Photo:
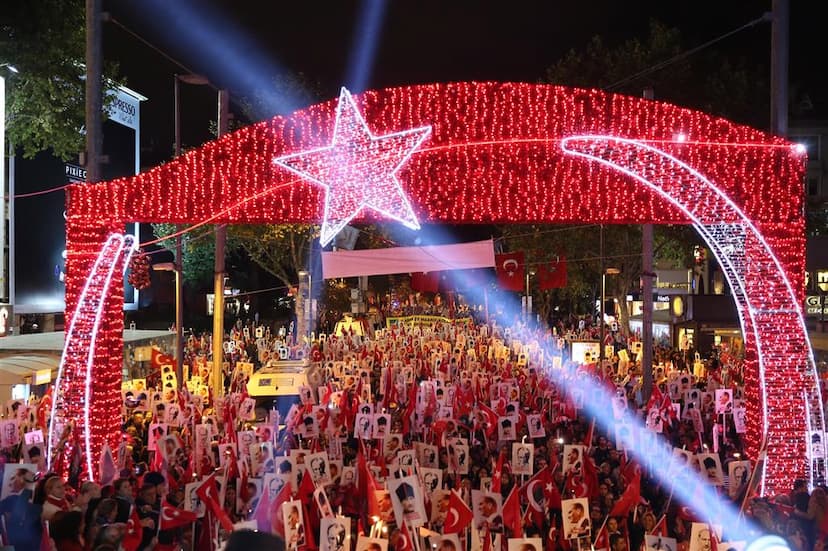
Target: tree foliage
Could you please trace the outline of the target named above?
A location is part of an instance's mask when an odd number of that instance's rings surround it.
[[[213,279],[215,253],[215,234],[212,230],[212,226],[203,227],[193,233],[187,233],[182,236],[183,268],[183,281],[197,287],[208,286]],[[154,235],[159,238],[175,234],[180,228],[174,224],[161,223],[152,225]],[[175,252],[175,238],[164,239],[158,244],[171,252]]]
[[[501,227],[502,235],[510,250],[521,250],[525,252],[528,271],[537,273],[542,265],[565,258],[567,267],[567,286],[559,289],[539,290],[537,277],[529,278],[534,301],[534,310],[546,321],[556,306],[561,307],[565,313],[580,314],[593,313],[592,307],[601,295],[602,257],[604,269],[611,267],[620,269],[620,273],[606,278],[606,299],[615,298],[623,304],[628,292],[638,289],[642,269],[641,244],[641,225],[603,225],[603,256],[601,247],[602,231],[600,223],[580,226],[514,225]],[[692,261],[692,243],[699,240],[691,228],[683,226],[656,226],[654,230],[654,263],[663,268],[690,268]],[[626,312],[622,309],[622,325],[626,327]]]
[[[319,236],[319,227],[314,225],[296,224],[283,225],[243,225],[233,226],[228,229],[229,243],[244,250],[253,262],[275,277],[287,287],[296,285],[298,271],[307,267],[313,240]]]
[[[635,37],[617,46],[608,45],[600,36],[594,36],[582,51],[572,50],[547,70],[546,81],[561,85],[608,89],[612,92],[640,96],[645,88],[652,88],[657,99],[696,109],[759,127],[767,127],[769,107],[765,72],[742,59],[732,59],[713,48],[708,48],[635,79],[629,78],[663,63],[686,51],[690,46],[683,44],[680,31],[653,20],[650,24],[649,35],[642,41]]]
[[[7,0],[0,11],[0,64],[7,64],[19,69],[18,73],[5,73],[7,80],[7,133],[9,141],[21,150],[27,159],[44,150],[51,149],[56,156],[68,160],[84,149],[85,93],[85,3],[81,0]],[[111,88],[117,68],[113,64],[104,68]]]

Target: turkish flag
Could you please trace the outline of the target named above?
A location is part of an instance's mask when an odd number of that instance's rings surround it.
[[[274,499],[269,505],[268,509],[263,510],[266,512],[264,519],[266,523],[270,518],[270,530],[266,531],[274,533],[284,538],[285,534],[284,519],[281,510],[282,504],[292,500],[290,481],[286,482],[280,491]],[[257,517],[257,522],[259,521],[259,517]]]
[[[175,359],[173,356],[163,353],[159,350],[153,347],[151,350],[151,370],[159,370],[164,365],[171,365],[175,366]]]
[[[432,272],[416,272],[411,274],[411,289],[415,291],[424,292],[430,292],[434,293],[438,292],[441,276],[441,272],[434,271]]]
[[[513,487],[503,505],[503,522],[505,527],[511,530],[511,538],[519,538],[523,537],[522,520],[520,505],[519,492],[518,488]]]
[[[561,510],[561,496],[553,477],[553,469],[548,466],[535,473],[521,488],[521,491],[525,497],[531,509],[537,512],[544,512],[548,509]]]
[[[395,545],[395,551],[414,551],[415,547],[410,536],[408,526],[404,526],[401,530],[398,531],[399,537]]]
[[[161,509],[159,524],[160,526],[160,530],[168,530],[180,527],[191,523],[198,519],[196,512],[186,511],[172,506],[166,503],[163,503]]]
[[[611,517],[626,517],[633,508],[637,506],[641,498],[641,474],[638,470],[633,478],[628,484],[621,496],[613,507],[609,515]]]
[[[496,412],[481,402],[478,402],[478,407],[479,415],[482,416],[481,421],[485,423],[484,430],[489,437],[496,431],[499,418]]]
[[[563,288],[567,286],[567,266],[565,257],[561,257],[556,261],[552,261],[548,263],[540,265],[537,273],[539,289],[546,290],[556,288]]]
[[[140,545],[142,538],[142,528],[136,507],[132,506],[131,509],[131,513],[126,525],[126,530],[122,541],[122,545],[125,551],[136,551]]]
[[[491,492],[496,493],[500,493],[501,487],[503,467],[505,456],[505,447],[501,449],[499,454],[495,469],[492,475],[491,484]]]
[[[211,510],[225,530],[229,532],[233,530],[233,523],[227,513],[219,502],[219,496],[216,478],[216,474],[212,474],[196,489],[196,493],[203,503]]]
[[[496,272],[498,285],[503,289],[513,291],[520,291],[524,289],[525,265],[524,253],[521,251],[512,253],[500,254],[495,254]]]
[[[460,496],[455,490],[451,490],[449,501],[449,508],[443,530],[443,534],[454,534],[463,532],[471,523],[474,517],[472,509],[462,500]]]

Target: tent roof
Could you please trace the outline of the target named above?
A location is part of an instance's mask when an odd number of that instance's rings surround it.
[[[65,332],[51,332],[9,336],[0,339],[0,387],[22,383],[25,377],[34,377],[35,371],[49,369],[53,371],[58,370],[65,340]],[[141,330],[125,330],[123,334],[124,343],[147,341],[153,339],[174,336],[174,333],[167,331]]]
[[[65,332],[36,333],[0,338],[0,356],[7,352],[14,351],[48,351],[62,353],[65,340]],[[175,334],[168,331],[148,330],[124,330],[123,335],[124,343],[147,340],[164,337],[168,337]]]

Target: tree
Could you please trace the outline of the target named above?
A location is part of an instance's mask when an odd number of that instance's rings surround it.
[[[555,307],[563,305],[565,313],[576,314],[595,313],[594,306],[601,296],[601,227],[598,223],[583,226],[519,225],[504,226],[500,230],[510,250],[523,250],[526,254],[527,269],[536,273],[540,266],[565,256],[567,263],[567,287],[558,289],[540,290],[536,278],[530,278],[535,309],[544,321],[549,319]],[[641,227],[634,225],[605,225],[603,232],[603,266],[618,268],[620,273],[606,278],[606,299],[617,299],[619,304],[626,304],[626,294],[638,288],[641,272]],[[657,226],[654,241],[654,258],[658,265],[667,268],[689,268],[692,263],[692,243],[699,240],[692,228],[684,226]],[[629,332],[629,316],[625,308],[619,308],[619,321],[623,332]]]
[[[548,82],[564,85],[606,89],[612,92],[640,96],[644,88],[652,88],[658,99],[760,127],[766,127],[769,99],[766,73],[758,67],[749,65],[745,60],[728,58],[713,48],[708,48],[636,78],[630,78],[667,61],[688,50],[682,42],[681,32],[652,19],[647,38],[643,41],[633,38],[617,46],[608,46],[600,36],[594,36],[583,52],[572,50],[547,70],[546,78]]]
[[[0,11],[0,64],[12,65],[20,71],[7,80],[7,132],[9,141],[21,150],[26,158],[30,158],[40,151],[51,149],[56,156],[68,160],[84,149],[85,93],[85,13],[83,0],[7,0]],[[108,89],[114,86],[116,66],[108,63],[104,71]]]
[[[228,242],[230,246],[240,248],[261,268],[275,277],[287,288],[295,287],[299,282],[298,271],[308,268],[313,242],[319,235],[319,226],[302,224],[285,224],[281,225],[241,225],[229,227]],[[297,321],[297,336],[308,333],[304,313],[304,301],[303,292],[296,293],[295,310]]]
[[[768,103],[760,72],[749,67],[743,61],[726,59],[713,49],[708,49],[640,77],[627,79],[686,51],[679,31],[652,20],[646,40],[630,39],[617,46],[610,46],[599,36],[594,37],[581,52],[572,50],[546,72],[546,80],[552,83],[590,88],[607,88],[613,92],[640,95],[644,88],[653,88],[659,99],[754,124],[756,112],[767,113],[766,109],[756,108]],[[529,226],[501,228],[509,250],[528,250],[530,267],[548,261],[556,255],[567,256],[568,284],[566,288],[536,293],[539,314],[546,317],[555,305],[567,304],[570,313],[592,312],[601,290],[600,227],[594,224],[578,227]],[[625,304],[626,293],[639,289],[641,270],[641,226],[613,225],[609,231],[605,225],[603,266],[620,268],[620,274],[606,277],[606,296]],[[692,264],[692,245],[701,241],[690,226],[655,226],[654,260],[661,267],[689,268]],[[629,331],[627,311],[621,307],[621,328]]]
[[[215,234],[212,226],[198,228],[195,232],[183,234],[182,239],[183,267],[182,271],[183,281],[195,286],[208,286],[213,280],[214,268]],[[175,251],[175,238],[162,239],[166,236],[174,235],[179,229],[178,225],[167,223],[152,224],[154,235],[161,240],[158,244],[170,251]]]

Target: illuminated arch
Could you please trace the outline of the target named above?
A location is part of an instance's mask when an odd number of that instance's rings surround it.
[[[821,411],[799,307],[804,297],[804,230],[802,186],[805,159],[786,141],[725,120],[672,105],[598,91],[515,83],[459,83],[425,85],[370,91],[353,98],[372,135],[380,136],[430,126],[431,135],[396,174],[419,221],[437,223],[568,223],[572,222],[694,224],[719,258],[733,289],[745,334],[748,383],[753,399],[749,404],[749,453],[755,458],[765,437],[768,451],[767,491],[785,488],[792,478],[806,476],[806,429],[822,429]],[[67,313],[72,313],[98,253],[109,234],[127,222],[217,223],[318,222],[323,215],[323,190],[274,165],[272,160],[330,145],[337,103],[333,100],[239,130],[141,175],[98,184],[70,186],[67,204]],[[95,351],[97,368],[94,374],[93,416],[108,395],[117,395],[122,349],[122,299],[114,292],[108,297]],[[114,447],[119,428],[116,421],[102,417],[93,434],[92,454],[97,453],[96,443],[108,438]],[[779,341],[769,350],[766,329],[773,324],[790,330],[788,343]],[[65,359],[66,370],[84,371],[79,358]],[[770,269],[770,278],[759,277]]]
[[[709,180],[673,156],[640,142],[608,136],[573,136],[562,140],[563,151],[607,165],[637,180],[657,192],[684,212],[715,255],[723,269],[735,301],[744,335],[751,334],[757,349],[758,373],[758,400],[755,392],[746,396],[752,412],[761,419],[761,435],[768,435],[772,419],[785,419],[780,428],[775,428],[766,446],[773,457],[786,462],[796,462],[802,460],[801,450],[791,450],[788,444],[811,431],[824,431],[823,406],[813,357],[797,297],[779,261],[751,220]],[[789,418],[790,387],[805,389],[801,413]],[[782,357],[786,358],[792,370],[787,371],[784,378],[776,377],[772,365]],[[776,487],[784,476],[772,468],[763,482]],[[791,328],[791,333],[779,331],[780,327]]]
[[[124,271],[135,249],[133,236],[113,233],[107,239],[96,260],[80,294],[75,311],[66,334],[63,352],[56,379],[54,396],[47,437],[48,447],[47,459],[50,470],[54,463],[67,463],[75,449],[82,442],[73,438],[66,439],[63,446],[59,448],[66,425],[71,422],[76,424],[75,438],[83,437],[82,443],[87,451],[93,448],[93,444],[101,447],[100,436],[93,438],[94,428],[91,422],[94,377],[92,371],[95,363],[98,332],[101,327],[107,301],[111,300],[110,291],[114,279]],[[89,477],[93,477],[93,454],[85,453],[86,471]],[[117,400],[108,414],[120,411]],[[63,465],[53,465],[59,469]]]

